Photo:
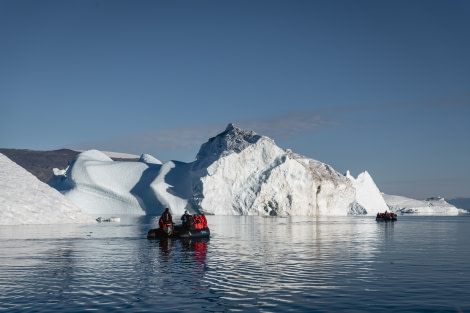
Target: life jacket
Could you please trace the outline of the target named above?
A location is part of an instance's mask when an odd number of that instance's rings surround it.
[[[201,217],[203,229],[208,228],[207,220],[204,214],[202,214]]]
[[[197,230],[202,229],[202,225],[201,220],[199,215],[195,215],[194,218],[194,228]]]

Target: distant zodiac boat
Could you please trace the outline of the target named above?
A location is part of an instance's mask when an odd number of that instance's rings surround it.
[[[391,221],[389,222],[397,221],[397,214],[393,213],[394,212],[389,212],[385,211],[384,213],[377,213],[376,220],[377,221],[384,221],[386,222]]]

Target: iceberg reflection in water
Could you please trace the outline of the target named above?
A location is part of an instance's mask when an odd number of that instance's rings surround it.
[[[207,216],[212,235],[210,239],[185,241],[180,239],[146,240],[147,229],[157,227],[156,217],[131,217],[121,216],[121,223],[105,223],[89,225],[0,226],[0,311],[72,312],[92,310],[181,312],[185,310],[215,312],[240,310],[245,312],[326,311],[351,310],[392,312],[430,310],[470,311],[470,293],[468,286],[470,279],[470,250],[467,243],[470,233],[470,216],[436,217],[401,216],[399,223],[377,223],[374,217],[307,217]]]

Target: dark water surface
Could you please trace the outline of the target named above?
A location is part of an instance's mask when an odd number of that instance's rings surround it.
[[[399,216],[396,223],[377,223],[373,217],[271,218],[256,217],[208,216],[212,236],[210,241],[146,240],[146,232],[157,225],[156,217],[122,217],[121,223],[105,223],[90,225],[0,226],[0,312],[72,312],[95,311],[144,312],[340,312],[470,312],[470,216],[442,217]]]

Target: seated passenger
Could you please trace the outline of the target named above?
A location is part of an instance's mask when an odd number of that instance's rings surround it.
[[[208,228],[208,225],[207,220],[204,213],[202,215],[201,213],[201,218],[203,226],[203,229]]]
[[[172,217],[170,213],[168,208],[166,208],[164,212],[161,216],[159,220],[159,225],[162,230],[165,230],[167,226],[172,226],[173,224]]]
[[[201,220],[199,215],[195,215],[194,218],[194,228],[198,230],[201,229],[202,229],[202,225]]]
[[[188,221],[187,228],[191,230],[195,229],[194,228],[194,217],[191,215],[188,216]]]
[[[191,216],[186,209],[185,211],[181,218],[183,227],[188,228],[189,226],[189,216]]]

